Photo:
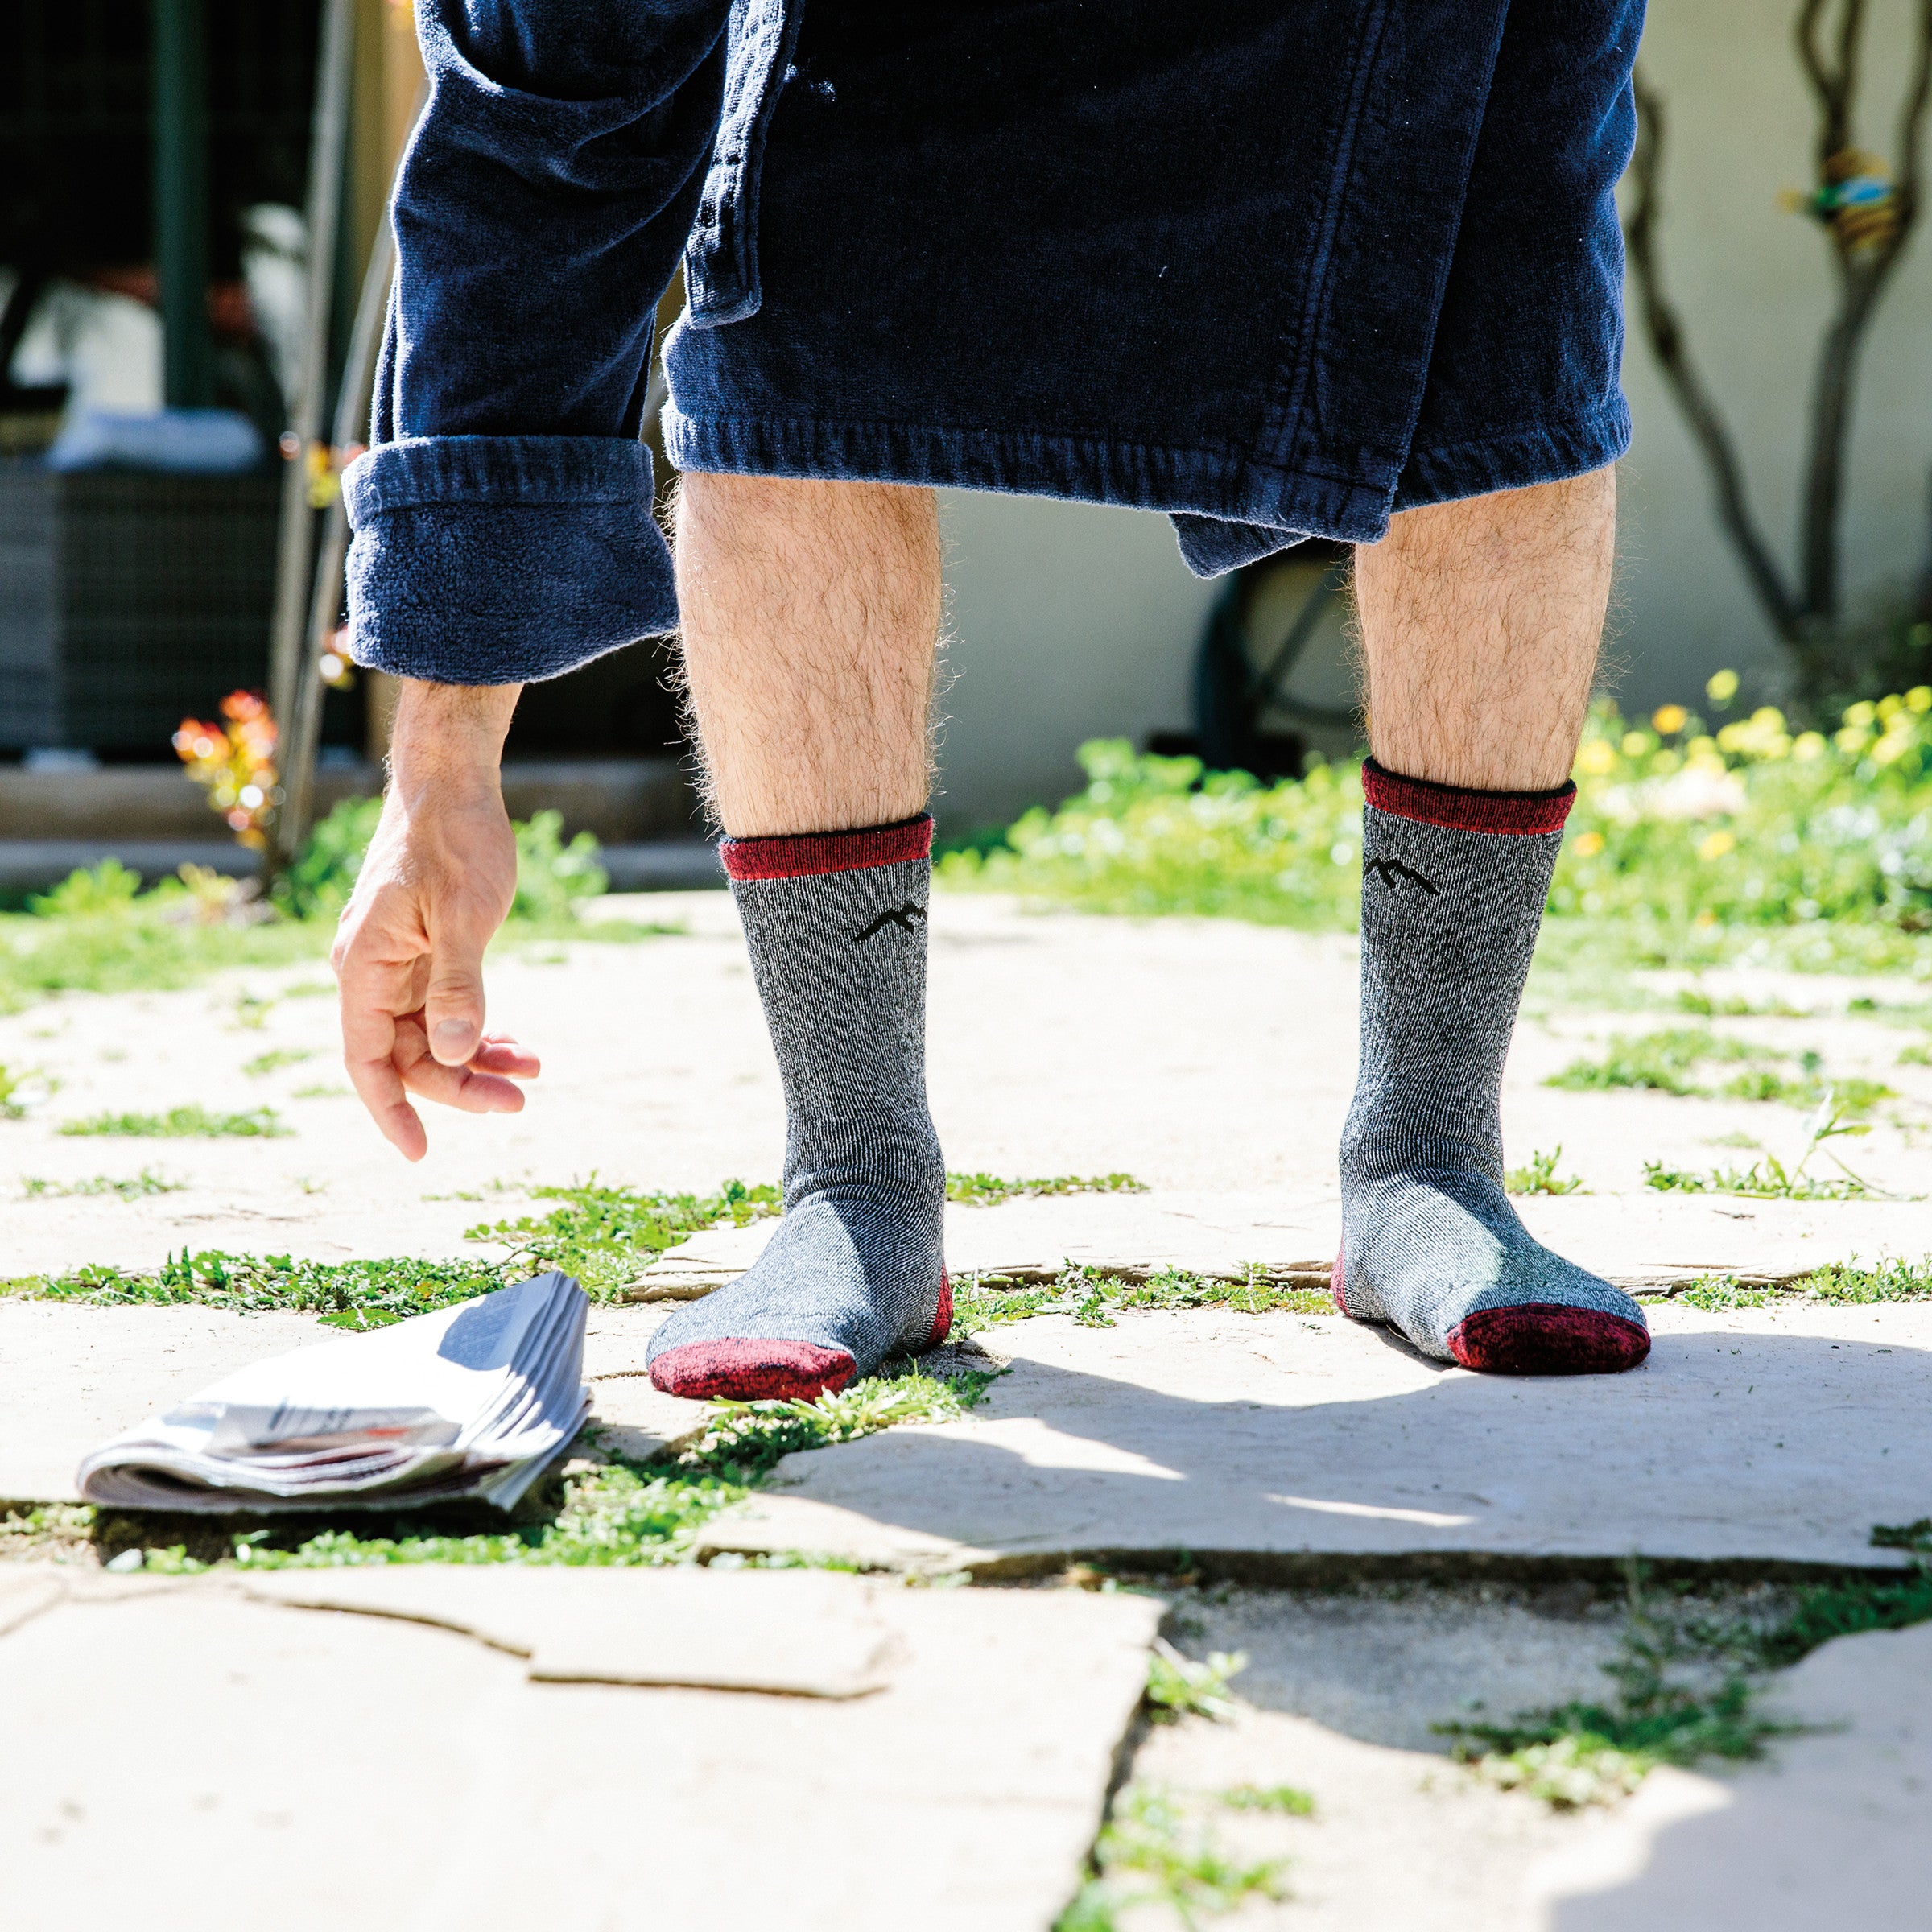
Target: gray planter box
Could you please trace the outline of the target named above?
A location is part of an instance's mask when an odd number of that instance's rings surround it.
[[[0,748],[69,747],[168,756],[170,737],[184,715],[213,716],[221,698],[237,687],[260,690],[266,682],[281,477],[276,473],[229,477],[102,472],[57,473],[25,463],[0,464]]]

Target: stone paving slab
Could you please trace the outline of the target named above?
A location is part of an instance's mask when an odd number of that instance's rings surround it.
[[[347,1570],[272,1571],[245,1577],[238,1586],[257,1600],[294,1607],[405,1619],[457,1631],[527,1659],[532,1681],[605,1682],[751,1690],[833,1699],[858,1697],[887,1687],[905,1661],[905,1645],[880,1613],[877,1590],[826,1572],[718,1573],[682,1566],[639,1573],[621,1569],[419,1565]]]
[[[1340,1232],[1340,1196],[1331,1188],[1276,1193],[1159,1191],[1020,1198],[989,1207],[950,1206],[946,1223],[947,1259],[953,1272],[1035,1282],[1076,1263],[1138,1278],[1166,1267],[1232,1278],[1257,1267],[1274,1279],[1326,1286]],[[1667,1292],[1713,1274],[1757,1285],[1794,1281],[1823,1265],[1932,1253],[1932,1202],[1815,1203],[1657,1194],[1528,1198],[1516,1203],[1537,1237],[1630,1290]],[[769,1220],[696,1234],[642,1272],[634,1294],[639,1301],[692,1299],[733,1280],[755,1260],[777,1225]]]
[[[634,944],[499,947],[489,964],[489,1018],[539,1051],[546,1069],[517,1117],[431,1113],[431,1154],[413,1167],[383,1144],[346,1089],[324,965],[229,973],[181,993],[67,997],[0,1017],[0,1063],[61,1083],[26,1119],[0,1123],[0,1276],[60,1270],[92,1262],[152,1267],[181,1246],[312,1256],[477,1253],[464,1230],[526,1211],[523,1187],[588,1177],[680,1190],[777,1178],[784,1148],[779,1084],[729,903],[724,894],[667,895],[633,905],[633,917],[683,921],[687,933]],[[1331,1257],[1335,1149],[1353,1082],[1356,965],[1352,940],[1203,920],[1139,922],[1027,912],[995,898],[940,894],[933,902],[931,1092],[950,1166],[1016,1177],[1129,1172],[1179,1205],[1225,1193],[1245,1197],[1192,1230],[1195,1265]],[[1708,989],[1818,1009],[1810,1017],[1695,1021],[1666,1011],[1531,1018],[1519,1032],[1505,1084],[1505,1129],[1512,1162],[1553,1148],[1596,1194],[1531,1207],[1566,1214],[1695,1212],[1709,1236],[1686,1253],[1674,1238],[1637,1260],[1711,1265],[1771,1224],[1752,1203],[1658,1203],[1643,1193],[1643,1163],[1749,1165],[1740,1138],[1794,1162],[1802,1148],[1802,1114],[1773,1103],[1550,1089],[1542,1080],[1607,1034],[1687,1024],[1824,1055],[1828,1072],[1882,1079],[1900,1092],[1845,1158],[1877,1186],[1903,1195],[1926,1191],[1924,1157],[1912,1134],[1932,1117],[1932,1069],[1898,1061],[1911,1032],[1843,1011],[1852,996],[1908,1004],[1922,989],[1796,975],[1708,975]],[[1014,1203],[984,1229],[959,1216],[956,1240],[986,1244],[986,1262],[1174,1255],[1178,1227],[1064,1220],[1077,1203]],[[223,1110],[270,1104],[293,1131],[287,1138],[196,1141],[64,1137],[60,1123],[104,1110],[161,1111],[189,1101]],[[1816,1209],[1847,1248],[1926,1251],[1921,1224],[1862,1224],[1863,1207]],[[151,1168],[178,1190],[127,1201],[54,1189]]]
[[[1904,1926],[1925,1923],[1932,1879],[1932,1624],[1839,1639],[1823,1647],[1777,1682],[1773,1709],[1806,1732],[1776,1741],[1769,1758],[1722,1781],[1654,1773],[1600,1844],[1575,1855],[1554,1854],[1537,1872],[1546,1932],[1658,1932],[1658,1928],[1698,1927],[1700,1932],[1815,1932],[1815,1928]]]
[[[0,1503],[60,1502],[77,1498],[74,1475],[80,1458],[109,1437],[251,1363],[336,1334],[311,1316],[274,1312],[242,1315],[197,1304],[97,1307],[64,1302],[0,1299],[0,1364],[5,1364],[10,1393],[0,1409]],[[663,1315],[660,1309],[599,1307],[592,1311],[586,1340],[585,1373],[592,1391],[594,1440],[632,1459],[642,1460],[702,1430],[706,1406],[660,1394],[643,1373],[644,1346]]]
[[[275,1608],[219,1587],[104,1579],[0,1638],[0,1685],[10,1747],[0,1757],[0,1848],[8,1932],[123,1922],[156,1932],[331,1932],[369,1925],[406,1932],[514,1932],[547,1925],[613,1932],[697,1932],[779,1924],[810,1932],[1045,1932],[1077,1885],[1118,1747],[1139,1700],[1158,1607],[1143,1600],[1062,1592],[877,1591],[879,1612],[905,1646],[905,1662],[885,1690],[848,1700],[528,1682],[522,1660],[448,1631],[389,1618]]]
[[[1484,1560],[1530,1563],[1645,1556],[1769,1573],[1795,1566],[1890,1566],[1905,1559],[1868,1543],[1873,1525],[1915,1521],[1932,1505],[1932,1305],[1838,1308],[1794,1302],[1777,1309],[1712,1315],[1667,1305],[1650,1310],[1656,1344],[1645,1366],[1622,1377],[1490,1378],[1427,1362],[1381,1333],[1331,1317],[1245,1316],[1223,1310],[1121,1315],[1112,1327],[1083,1327],[1061,1316],[1012,1324],[982,1338],[1013,1365],[966,1421],[916,1426],[786,1459],[770,1490],[713,1521],[706,1534],[713,1550],[803,1550],[879,1567],[1022,1573],[1078,1557],[1187,1551],[1252,1578],[1300,1578]]]

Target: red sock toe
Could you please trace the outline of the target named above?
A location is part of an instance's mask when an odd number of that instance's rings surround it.
[[[1645,1327],[1605,1311],[1570,1306],[1534,1302],[1478,1310],[1449,1331],[1446,1344],[1456,1361],[1466,1368],[1492,1374],[1543,1375],[1620,1373],[1638,1365],[1649,1352],[1650,1338]]]
[[[822,1393],[842,1389],[853,1377],[856,1363],[847,1352],[796,1340],[735,1339],[700,1341],[667,1350],[650,1364],[650,1380],[661,1392],[691,1399],[814,1399]]]

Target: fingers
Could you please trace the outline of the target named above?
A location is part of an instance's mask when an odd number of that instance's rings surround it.
[[[395,1060],[397,1034],[396,1011],[411,1006],[415,961],[382,956],[373,945],[339,946],[334,963],[341,985],[341,1015],[345,1065],[356,1092],[386,1139],[411,1162],[420,1160],[427,1150],[427,1137],[420,1120],[408,1101]]]
[[[481,1071],[520,1078],[533,1078],[540,1075],[541,1063],[538,1055],[508,1035],[486,1034],[469,1064]]]
[[[421,1013],[407,1016],[396,1024],[393,1061],[400,1086],[440,1104],[474,1113],[514,1113],[522,1110],[524,1095],[513,1082],[479,1066],[448,1067],[431,1055]],[[509,1043],[520,1059],[534,1059]]]
[[[497,922],[460,900],[454,904],[434,909],[430,926],[431,966],[423,1013],[429,1050],[444,1067],[459,1070],[469,1063],[483,1042],[485,1006],[482,974],[483,954]]]

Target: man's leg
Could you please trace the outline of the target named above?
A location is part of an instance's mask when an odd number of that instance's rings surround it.
[[[679,493],[676,550],[687,677],[711,796],[727,836],[724,852],[783,1080],[787,1112],[785,1216],[763,1256],[740,1281],[671,1316],[653,1339],[649,1361],[658,1387],[691,1397],[809,1397],[870,1372],[882,1358],[943,1340],[951,1317],[941,1249],[945,1175],[924,1092],[924,986],[931,821],[927,817],[930,716],[941,605],[939,546],[933,493],[910,488],[689,474]]]
[[[1614,543],[1614,477],[1606,469],[1578,479],[1406,512],[1381,543],[1357,550],[1356,577],[1373,755],[1364,774],[1361,1070],[1341,1150],[1344,1238],[1334,1286],[1344,1313],[1395,1327],[1425,1352],[1472,1368],[1513,1373],[1608,1372],[1635,1366],[1649,1347],[1641,1311],[1631,1298],[1536,1244],[1505,1198],[1500,1119],[1502,1071],[1573,789],[1568,783],[1605,615]]]

